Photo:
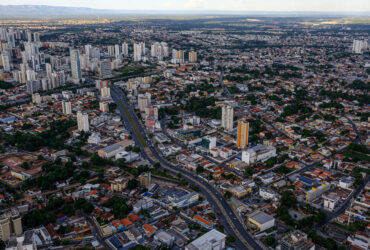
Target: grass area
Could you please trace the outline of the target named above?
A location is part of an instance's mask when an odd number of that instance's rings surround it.
[[[138,127],[131,116],[128,110],[125,106],[121,100],[119,100],[119,103],[123,110],[130,124],[134,130],[135,134],[137,135],[138,139],[143,146],[146,147],[147,145]]]
[[[355,221],[357,222],[353,222],[348,225],[338,224],[340,223],[334,222],[332,224],[340,228],[347,230],[351,232],[355,232],[359,230],[362,230],[367,226],[363,223],[359,222]]]

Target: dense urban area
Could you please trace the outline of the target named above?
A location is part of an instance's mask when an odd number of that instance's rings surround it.
[[[313,18],[293,17],[259,17],[235,16],[185,19],[160,18],[90,23],[79,22],[11,21],[0,24],[0,249],[137,249],[183,249],[187,250],[256,249],[306,250],[321,249],[370,249],[370,140],[369,136],[370,90],[370,24],[324,23]]]

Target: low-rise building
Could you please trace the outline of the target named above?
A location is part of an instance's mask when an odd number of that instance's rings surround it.
[[[213,229],[197,239],[193,241],[185,247],[185,250],[221,250],[225,248],[226,235],[214,229]]]
[[[275,224],[275,220],[272,216],[265,213],[266,212],[259,211],[257,210],[248,216],[248,224],[252,229],[260,231],[264,231],[274,226]]]

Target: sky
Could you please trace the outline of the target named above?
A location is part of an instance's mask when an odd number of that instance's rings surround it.
[[[191,10],[195,11],[214,10],[252,11],[311,11],[334,12],[366,12],[370,11],[370,0],[1,0],[1,5],[49,5],[58,6],[81,7],[85,7],[101,9],[142,10]]]

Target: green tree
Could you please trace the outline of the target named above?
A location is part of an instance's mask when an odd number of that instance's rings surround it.
[[[273,246],[275,243],[275,238],[272,236],[270,235],[266,237],[264,241],[268,246]]]

